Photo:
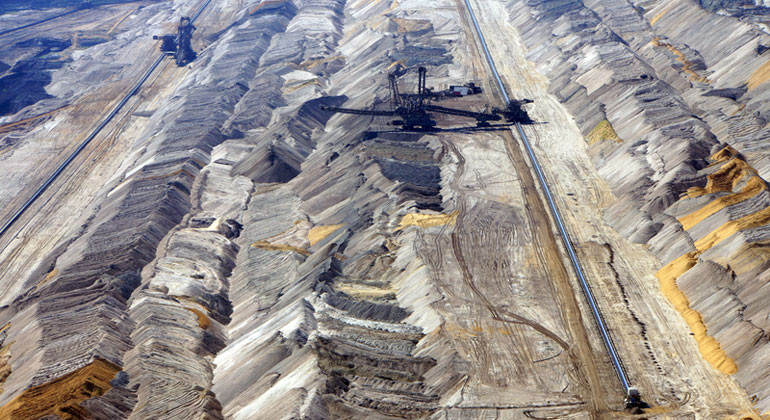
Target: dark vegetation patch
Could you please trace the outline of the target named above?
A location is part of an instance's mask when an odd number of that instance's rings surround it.
[[[86,48],[103,43],[108,41],[108,38],[101,36],[82,36],[78,38],[78,42],[77,46],[80,48]]]
[[[375,161],[380,165],[383,175],[390,180],[413,184],[418,186],[440,188],[440,170],[435,164],[427,164],[415,162],[404,162],[391,159],[375,158]]]
[[[431,210],[438,212],[443,212],[443,200],[439,189],[435,188],[422,187],[412,184],[401,184],[395,191],[398,195],[398,205],[411,201],[414,201],[416,209]]]
[[[35,48],[39,50],[33,57],[21,60],[14,65],[0,80],[0,115],[6,115],[13,114],[25,107],[51,97],[44,89],[51,81],[50,71],[63,67],[65,61],[57,53],[71,47],[71,41],[51,38],[33,38],[14,44],[20,48]]]
[[[398,204],[414,200],[414,206],[418,209],[428,209],[442,212],[441,179],[441,173],[438,163],[440,159],[436,151],[430,148],[424,143],[418,141],[422,136],[421,134],[390,132],[368,132],[364,148],[366,156],[376,162],[380,168],[381,173],[388,179],[400,183],[394,191],[398,196]]]
[[[738,88],[733,88],[713,89],[708,92],[703,95],[705,96],[713,96],[722,97],[734,100],[737,100],[747,92],[747,87],[748,86],[744,85]]]
[[[401,161],[426,162],[433,160],[434,151],[419,144],[411,146],[402,142],[395,142],[376,140],[366,144],[366,154],[372,157],[380,157],[393,159]]]
[[[54,8],[87,8],[102,5],[125,3],[131,2],[136,0],[48,0],[4,0],[0,2],[0,14],[31,9],[38,9],[40,10]]]
[[[18,42],[14,45],[17,47],[24,48],[39,48],[40,50],[36,56],[39,57],[44,57],[51,53],[60,52],[70,47],[71,45],[71,40],[66,39],[66,40],[42,37],[37,37]]]
[[[319,367],[326,372],[333,372],[346,377],[361,377],[378,378],[401,382],[414,382],[423,380],[423,374],[436,365],[435,359],[424,357],[401,357],[376,352],[363,352],[358,348],[339,339],[320,336],[313,342],[313,349],[317,354]],[[397,338],[397,334],[392,334]]]
[[[378,321],[395,322],[400,322],[408,316],[409,312],[394,304],[372,302],[364,300],[358,300],[354,299],[342,292],[337,291],[326,295],[327,304],[347,312],[354,317]]]

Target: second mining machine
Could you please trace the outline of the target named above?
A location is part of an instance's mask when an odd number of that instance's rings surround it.
[[[161,52],[174,57],[177,65],[181,67],[185,66],[196,58],[196,52],[192,49],[191,40],[193,31],[197,28],[192,24],[190,17],[181,17],[176,35],[170,34],[159,36],[153,36],[153,39],[160,39],[162,42],[160,46]]]

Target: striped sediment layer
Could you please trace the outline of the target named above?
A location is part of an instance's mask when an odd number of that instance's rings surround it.
[[[509,0],[510,19],[519,30],[530,51],[528,58],[538,63],[551,82],[550,89],[574,115],[589,144],[588,149],[596,167],[617,198],[605,211],[605,219],[631,241],[644,244],[662,261],[657,275],[663,292],[687,322],[704,358],[717,370],[735,377],[751,396],[760,412],[770,412],[770,311],[764,303],[770,298],[770,259],[766,249],[770,239],[770,196],[766,180],[770,175],[765,120],[770,108],[764,45],[770,45],[770,37],[745,21],[704,11],[696,2],[616,0],[558,2]]]
[[[12,400],[0,408],[0,419],[8,420],[40,418],[51,415],[67,420],[87,418],[91,417],[92,411],[80,404],[85,401],[103,395],[112,388],[111,382],[121,368],[113,363],[97,358],[92,362],[80,368],[49,382],[26,389]]]
[[[387,98],[387,81],[382,72],[396,64],[432,63],[431,73],[441,77],[468,70],[453,63],[451,54],[465,50],[459,21],[449,1],[434,14],[418,2],[339,0],[220,2],[233,15],[225,30],[204,40],[208,45],[169,98],[156,106],[116,181],[106,187],[95,212],[37,278],[23,279],[27,291],[0,310],[0,360],[0,418],[199,419],[310,418],[425,418],[480,413],[479,396],[497,412],[497,385],[515,381],[502,371],[515,372],[544,391],[544,400],[581,405],[571,373],[562,374],[559,352],[547,340],[533,341],[517,323],[480,325],[463,296],[446,298],[462,286],[460,277],[432,278],[424,263],[439,267],[455,261],[439,252],[452,246],[443,232],[459,222],[451,197],[443,197],[454,167],[445,145],[428,135],[364,131],[374,125],[371,119],[322,113],[319,105],[370,106],[373,98]],[[627,1],[511,1],[512,14],[534,51],[531,60],[551,62],[552,90],[572,109],[590,142],[596,163],[620,199],[606,213],[611,223],[637,242],[647,243],[663,262],[659,277],[665,293],[685,317],[705,357],[719,370],[735,375],[765,409],[768,402],[766,281],[767,191],[759,121],[752,112],[764,110],[761,70],[709,72],[715,56],[669,35],[653,34],[644,16]],[[526,306],[528,284],[514,275],[512,259],[490,255],[500,250],[490,244],[531,243],[513,207],[479,200],[466,214],[465,226],[482,226],[464,249],[471,273],[493,272],[501,296],[519,292],[516,305]],[[484,334],[503,336],[507,347],[533,342],[514,361],[487,351]],[[671,28],[680,1],[661,14],[655,2],[645,1],[656,27]],[[756,71],[748,89],[725,87],[725,79]],[[485,385],[468,382],[483,355]],[[537,259],[530,254],[523,265],[537,273]],[[441,311],[457,315],[457,322],[444,322]],[[712,95],[693,95],[691,82]],[[697,119],[690,103],[702,99]],[[734,149],[724,147],[734,135]]]
[[[254,82],[262,55],[269,49],[272,37],[286,29],[302,2],[252,15],[230,16],[234,23],[198,58],[197,67],[178,85],[174,95],[153,114],[146,130],[138,138],[120,180],[104,192],[98,209],[81,231],[54,256],[52,270],[43,279],[30,279],[31,289],[3,311],[3,318],[24,327],[9,329],[7,339],[20,356],[11,360],[11,374],[5,380],[1,411],[10,418],[36,418],[54,414],[64,418],[159,418],[167,415],[171,405],[175,418],[218,418],[221,407],[210,389],[214,371],[210,360],[225,344],[224,326],[232,310],[227,294],[227,281],[238,249],[230,239],[239,234],[238,211],[248,201],[251,184],[247,179],[230,179],[230,170],[241,149],[212,160],[212,153],[233,131],[228,122],[248,111],[251,115],[273,111],[268,107],[239,107],[248,94],[252,85],[264,92],[264,86]]]
[[[51,266],[36,279],[26,279],[28,291],[0,311],[4,325],[0,350],[0,418],[129,419],[425,418],[439,411],[441,397],[458,388],[462,375],[445,367],[455,362],[451,348],[421,345],[425,326],[436,328],[425,277],[412,247],[417,230],[453,225],[458,214],[443,210],[441,166],[446,150],[436,141],[418,134],[365,133],[370,121],[353,116],[339,117],[327,131],[332,114],[320,111],[320,105],[368,106],[373,97],[387,97],[387,79],[371,77],[395,61],[414,62],[427,53],[435,63],[452,63],[447,35],[457,36],[461,30],[451,19],[441,18],[442,34],[434,37],[432,20],[414,20],[391,1],[273,0],[221,3],[216,10],[232,14],[226,29],[205,39],[208,44],[174,90],[150,115],[121,171],[97,199],[96,211],[75,236],[51,257]],[[433,71],[448,75],[446,67],[437,66]]]

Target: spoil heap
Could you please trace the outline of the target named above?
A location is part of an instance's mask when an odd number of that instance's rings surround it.
[[[544,1],[509,1],[510,18],[531,50],[529,56],[550,79],[550,89],[571,112],[587,139],[593,162],[618,199],[606,208],[604,219],[632,241],[646,245],[661,261],[658,275],[663,292],[686,319],[705,359],[718,371],[734,375],[764,413],[770,410],[770,350],[767,300],[770,288],[765,287],[770,265],[764,244],[770,239],[767,182],[770,170],[765,117],[770,110],[766,75],[767,59],[763,54],[770,37],[749,21],[713,14],[688,1],[564,1],[561,8]],[[733,7],[737,2],[701,2],[709,10]],[[740,15],[753,13],[744,7]]]
[[[437,85],[476,80],[490,93],[489,76],[456,0],[228,0],[214,2],[195,24],[198,58],[188,67],[162,66],[42,200],[0,252],[0,418],[127,419],[566,418],[626,416],[616,379],[565,264],[532,175],[511,133],[494,132],[419,134],[394,131],[381,120],[322,112],[322,106],[369,107],[388,98],[387,71],[398,66],[428,65]],[[549,176],[603,309],[632,377],[641,382],[653,416],[718,418],[751,410],[739,388],[698,359],[687,330],[659,294],[626,279],[628,273],[659,274],[665,292],[684,315],[709,362],[740,379],[763,410],[767,403],[763,294],[764,248],[767,198],[764,132],[764,70],[754,48],[734,50],[732,42],[768,43],[746,23],[710,14],[688,2],[645,2],[646,16],[624,1],[509,1],[508,8],[541,71],[551,77],[550,91],[572,111],[591,145],[587,148],[618,199],[596,180],[577,129],[534,70],[500,70],[516,97],[536,97],[535,124],[526,129],[556,156],[544,168],[580,176]],[[97,45],[64,42],[55,55],[66,63],[51,72],[45,93],[5,119],[0,176],[0,197],[10,204],[22,199],[87,126],[133,84],[158,52],[150,38],[198,3],[180,1],[94,8],[15,35],[22,44],[0,53],[9,66],[48,47],[24,41],[56,32],[77,38],[80,30],[105,39]],[[739,35],[709,49],[679,37],[673,16],[689,13]],[[495,52],[520,42],[498,0],[478,12]],[[647,243],[660,262],[618,236],[599,217],[599,205],[607,205],[606,221],[635,242]],[[496,100],[488,94],[456,99],[479,109]],[[734,55],[750,64],[741,72],[728,71]],[[572,145],[571,150],[553,149],[553,140]]]

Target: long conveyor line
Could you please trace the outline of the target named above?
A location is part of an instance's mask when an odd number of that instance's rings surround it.
[[[596,300],[581,266],[566,228],[538,160],[523,129],[521,124],[517,121],[516,128],[529,158],[530,163],[537,176],[545,198],[566,249],[573,268],[579,280],[582,289],[585,295],[607,351],[626,395],[632,387],[621,360],[598,306]],[[466,6],[484,53],[486,60],[493,75],[497,86],[506,104],[511,102],[487,45],[486,41],[469,0],[464,0]]]

